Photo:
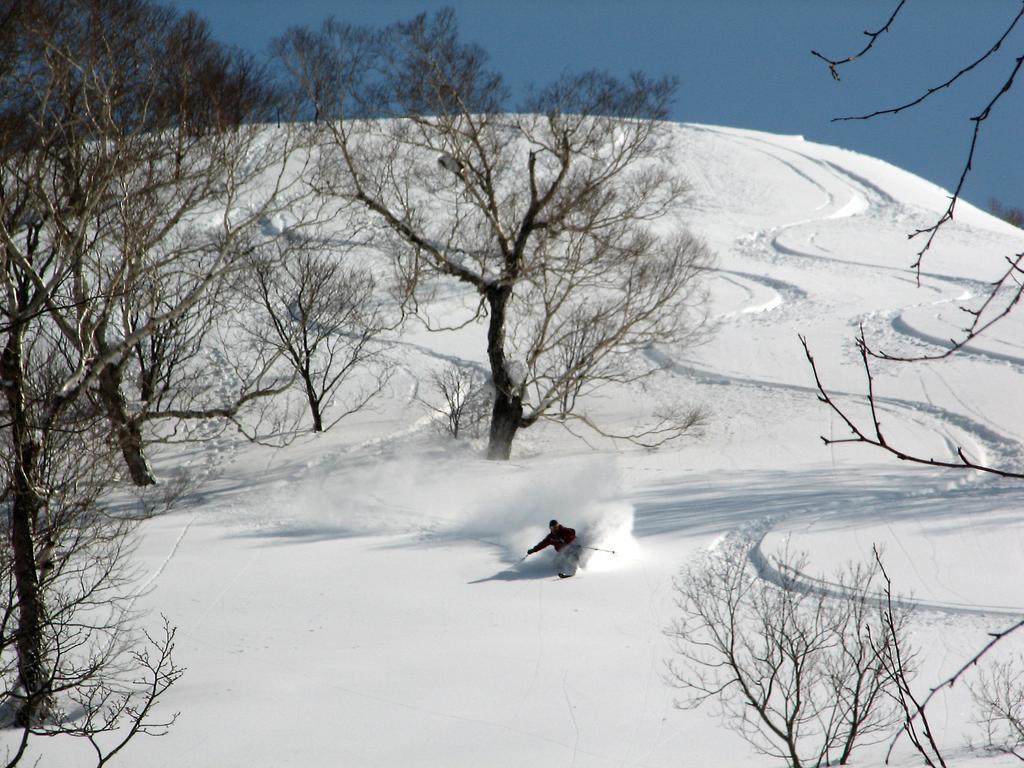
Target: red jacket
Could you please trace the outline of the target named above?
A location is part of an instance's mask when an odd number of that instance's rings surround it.
[[[559,525],[540,542],[532,548],[531,552],[537,552],[551,545],[556,551],[560,551],[575,540],[576,534],[574,529]]]

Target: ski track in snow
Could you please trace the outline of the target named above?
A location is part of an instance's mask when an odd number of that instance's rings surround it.
[[[760,577],[780,587],[794,583],[806,591],[842,599],[850,594],[838,584],[825,579],[818,578],[786,566],[772,556],[766,556],[761,548],[767,529],[751,545],[748,558]],[[913,609],[915,613],[932,612],[950,615],[965,615],[987,617],[1024,617],[1024,608],[1020,607],[959,603],[948,601],[932,601],[894,595],[891,603]],[[884,607],[889,599],[882,593],[873,593],[869,599],[876,604]],[[788,573],[788,577],[783,575],[784,571]]]
[[[568,711],[574,730],[575,736],[570,766],[574,766],[576,763],[581,737],[581,731],[575,715],[574,708],[569,694],[568,685],[568,670],[563,675],[563,682],[562,687]]]
[[[962,441],[956,440],[944,429],[945,425],[952,425],[967,433],[993,455],[1016,457],[1021,453],[1019,442],[970,417],[928,403],[889,397],[876,397],[876,403],[883,410],[929,427],[939,434],[944,434],[948,446],[953,454]],[[751,388],[801,394],[813,399],[818,391],[813,387],[783,382],[728,375],[679,362],[659,349],[651,348],[646,353],[664,370],[684,378],[707,385]],[[837,398],[865,399],[863,394],[833,390],[831,394]]]
[[[951,345],[949,340],[929,334],[914,327],[900,314],[891,319],[891,327],[896,333],[945,349],[949,349]],[[966,345],[959,350],[958,354],[968,358],[968,356],[991,361],[1010,363],[1017,370],[1024,371],[1024,357],[980,348],[976,346]]]
[[[189,628],[190,636],[196,636],[205,623],[207,618],[221,602],[227,594],[231,592],[262,556],[264,549],[264,545],[256,549],[255,554],[251,556],[243,566],[235,571],[227,581],[223,584],[203,611]]]
[[[808,225],[847,217],[868,216],[879,210],[889,212],[899,207],[892,197],[863,177],[828,160],[818,160],[787,149],[807,161],[831,171],[835,178],[848,184],[849,201],[828,214],[812,217],[751,234],[737,242],[739,247],[757,257],[758,243],[766,241],[775,260],[781,256],[829,263],[846,269],[858,268],[906,275],[909,282],[911,273],[905,266],[874,264],[862,261],[838,258],[787,245],[783,240],[791,230]],[[962,304],[977,295],[984,295],[991,286],[987,282],[922,271],[912,279],[922,288],[930,288],[945,297],[940,300],[894,310],[889,315],[889,326],[896,335],[943,349],[950,348],[950,340],[920,330],[904,317],[907,311],[923,306],[937,306],[943,304]],[[1015,366],[1024,368],[1024,357],[968,346],[959,353],[998,362],[1008,362]],[[833,204],[837,196],[791,162],[779,159],[800,177],[808,180],[828,195],[828,205]],[[795,284],[786,284],[777,306],[785,301],[786,295],[814,301],[814,297]],[[720,320],[739,314],[765,310],[759,306],[724,315]],[[948,285],[952,291],[947,295],[937,286],[929,283]],[[870,314],[856,319],[857,326],[870,318]],[[771,143],[761,139],[751,140],[775,148]]]
[[[755,262],[826,263],[848,274],[866,270],[901,275],[941,297],[936,301],[904,307],[887,313],[890,332],[915,342],[947,348],[950,342],[916,328],[904,315],[914,308],[964,302],[990,288],[988,282],[924,272],[912,277],[905,266],[883,265],[828,254],[815,243],[817,231],[810,233],[808,240],[818,253],[787,243],[791,232],[845,218],[902,219],[910,215],[890,195],[867,179],[834,162],[810,156],[768,140],[750,136],[739,136],[712,128],[696,128],[756,148],[822,192],[824,201],[802,218],[737,238],[734,253]],[[964,441],[951,435],[949,426],[968,434],[984,449],[985,455],[1021,459],[1020,440],[1003,434],[977,418],[926,402],[894,398],[877,398],[882,410],[920,424],[943,437],[952,456]],[[716,270],[719,277],[744,291],[749,304],[714,317],[717,323],[735,322],[749,315],[797,309],[800,303],[816,302],[820,299],[795,281],[783,281],[740,269]],[[654,347],[646,352],[654,361],[672,374],[705,384],[774,390],[814,396],[818,393],[813,387],[726,374],[682,363]],[[780,586],[787,581],[780,569],[784,567],[761,551],[766,534],[789,515],[741,524],[726,536],[750,536],[749,560],[761,578]],[[922,611],[953,615],[1016,617],[1024,615],[1024,608],[898,598],[900,602]],[[837,597],[843,597],[840,585],[799,572],[789,572],[788,581],[796,580],[801,588]],[[1024,369],[1024,357],[969,346],[963,355]],[[769,289],[773,295],[765,300],[746,284],[751,282]],[[836,397],[865,399],[861,393],[831,392]],[[850,319],[857,324],[865,323],[875,316],[871,313]],[[875,595],[875,601],[884,602],[884,595]],[[972,409],[955,397],[968,413]]]
[[[918,281],[918,276],[905,266],[879,264],[811,252],[785,243],[784,239],[791,230],[845,218],[863,217],[880,220],[883,211],[887,218],[893,218],[893,210],[897,210],[896,219],[907,215],[893,197],[864,177],[830,160],[816,158],[758,137],[738,136],[708,128],[702,130],[753,146],[820,190],[827,199],[806,217],[742,236],[736,242],[737,251],[756,260],[766,259],[774,262],[786,257],[829,264],[845,269],[858,268],[907,275],[908,280]],[[946,298],[946,302],[963,301],[986,290],[990,284],[983,281],[954,277],[923,271],[918,275],[922,281],[930,280],[948,284],[957,290],[956,297]],[[786,299],[815,299],[796,284],[764,282],[779,291],[783,304]],[[908,323],[899,318],[894,323],[897,329],[922,340],[945,346],[949,342],[914,331]],[[831,190],[812,172],[798,167],[797,162],[808,165],[822,176],[843,186],[842,193]],[[725,316],[764,310],[760,308],[746,308]],[[781,152],[797,158],[790,161],[779,156]],[[836,205],[843,195],[847,202]],[[815,232],[809,236],[812,243],[816,236]],[[992,359],[1006,359],[995,354]],[[755,281],[757,276],[744,274]]]
[[[776,527],[793,517],[793,513],[784,513],[780,515],[767,515],[759,519],[746,521],[717,538],[709,548],[710,553],[721,552],[728,542],[739,540],[745,542],[748,561],[760,578],[781,588],[790,588],[795,585],[797,589],[837,599],[844,599],[850,594],[840,584],[788,567],[773,555],[766,555],[763,549],[764,538]],[[916,615],[937,614],[948,616],[973,616],[987,618],[1024,618],[1024,607],[947,601],[928,600],[893,594],[892,603],[912,610]],[[884,593],[879,592],[868,595],[869,601],[882,607],[887,605],[888,599]]]
[[[171,548],[159,565],[150,575],[142,585],[136,590],[131,599],[130,605],[134,605],[136,599],[147,592],[152,585],[154,585],[174,558],[187,534],[195,521],[195,515],[192,515],[184,525]]]
[[[820,190],[825,200],[803,218],[746,236],[739,241],[741,254],[760,261],[759,249],[768,248],[775,256],[821,261],[851,269],[885,270],[891,272],[907,272],[903,267],[885,266],[812,253],[784,245],[781,240],[791,229],[852,217],[880,218],[879,210],[890,216],[904,216],[903,207],[890,195],[866,178],[828,159],[817,158],[766,138],[738,134],[705,126],[694,126],[695,130],[712,134],[755,149]],[[1019,457],[1020,445],[1016,439],[1000,434],[992,426],[932,404],[893,398],[879,398],[878,402],[888,408],[898,410],[913,421],[945,422],[971,434],[977,441],[997,454]],[[754,281],[774,291],[773,299],[719,315],[715,321],[722,323],[755,313],[770,312],[805,301],[815,301],[816,297],[796,283],[736,270],[720,270],[720,274]],[[673,372],[709,384],[738,385],[785,390],[813,395],[815,390],[805,386],[731,376],[680,364],[660,350],[649,350],[648,355]],[[933,304],[961,301],[983,291],[988,283],[922,272],[921,278],[950,285],[955,291],[954,295]],[[906,308],[894,312],[889,324],[896,333],[927,344],[948,347],[948,342],[914,328],[903,316]],[[1024,368],[1024,357],[970,347],[964,353]],[[947,435],[947,443],[954,454],[959,442]],[[835,391],[841,397],[864,397]],[[851,319],[858,325],[865,320],[863,316]],[[839,188],[830,188],[824,181],[834,182]]]
[[[718,315],[714,319],[716,323],[742,316],[772,311],[784,305],[792,305],[807,298],[807,293],[797,285],[779,279],[753,273],[734,270],[718,269],[713,272],[727,282],[743,290],[749,298],[754,298],[755,292],[747,284],[751,282],[765,287],[772,291],[772,296],[759,304],[750,305]]]

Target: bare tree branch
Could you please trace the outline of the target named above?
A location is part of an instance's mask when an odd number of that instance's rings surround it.
[[[859,52],[840,60],[831,59],[815,50],[810,51],[815,56],[827,63],[833,79],[837,81],[841,80],[838,69],[842,65],[855,61],[860,58],[871,50],[879,37],[890,29],[905,4],[906,0],[899,0],[898,4],[887,21],[881,28],[873,32],[865,30],[864,34],[870,39],[865,47]]]
[[[896,625],[897,605],[893,599],[891,579],[886,571],[878,549],[872,546],[873,557],[884,582],[885,606],[882,619],[889,632],[882,638],[871,638],[879,651],[885,673],[892,685],[887,691],[898,704],[903,716],[903,726],[890,743],[886,758],[887,765],[894,746],[901,734],[906,733],[917,751],[928,766],[946,768],[946,764],[933,735],[926,711],[927,699],[922,702],[918,700],[911,686],[913,671],[901,636],[892,634]]]
[[[833,122],[868,120],[878,116],[898,113],[915,107],[936,93],[952,86],[963,76],[975,69],[985,61],[1000,50],[1002,45],[1024,15],[1024,7],[1018,13],[1004,32],[986,52],[939,85],[927,89],[922,95],[915,99],[892,108],[882,109],[862,115],[833,118]],[[853,57],[839,63],[845,63],[858,57]],[[898,7],[896,13],[900,12]]]
[[[886,360],[904,362],[932,361],[945,359],[959,352],[1001,320],[1010,314],[1018,305],[1024,292],[1024,252],[1006,259],[1009,265],[1005,273],[993,283],[991,289],[978,309],[970,309],[963,306],[959,308],[972,318],[970,325],[962,329],[962,337],[950,339],[949,346],[942,351],[934,354],[922,354],[905,356],[872,349],[865,344],[865,351],[873,357]],[[1008,288],[1009,298],[1004,295],[1003,288]]]
[[[967,178],[972,169],[982,124],[989,118],[1000,99],[1012,89],[1015,78],[1024,64],[1024,55],[1016,58],[1013,67],[1000,88],[978,114],[970,118],[973,125],[972,135],[966,159],[957,184],[945,211],[933,225],[916,230],[907,236],[911,239],[924,235],[924,243],[910,267],[916,271],[919,281],[921,265],[924,256],[930,249],[939,230],[953,218],[956,205],[959,200]],[[834,118],[834,121],[868,120],[879,116],[899,113],[917,106],[934,94],[951,87],[999,51],[1006,40],[1024,16],[1024,8],[1021,8],[1003,32],[986,51],[939,85],[930,87],[920,97],[894,107],[877,110],[863,115]],[[905,0],[900,1],[886,25],[876,32],[866,32],[870,39],[868,45],[859,53],[842,60],[832,60],[815,51],[811,53],[826,62],[834,79],[839,81],[838,66],[852,62],[870,50],[880,35],[888,30],[905,4]]]
[[[931,247],[935,237],[942,226],[953,219],[955,207],[958,202],[968,175],[972,169],[982,123],[989,118],[993,109],[1001,98],[1011,90],[1016,76],[1024,63],[1024,55],[1016,58],[1012,70],[1000,89],[979,114],[970,119],[974,124],[968,155],[956,187],[945,212],[932,226],[916,230],[907,237],[912,239],[921,235],[927,235],[923,247],[918,251],[916,260],[911,264],[911,268],[916,270],[920,278],[920,267],[923,256]]]
[[[846,425],[852,434],[852,438],[836,439],[820,436],[825,445],[845,443],[861,443],[875,446],[884,450],[902,460],[914,463],[944,468],[981,471],[1006,478],[1024,478],[1024,473],[1011,471],[977,463],[969,458],[962,447],[957,448],[957,461],[920,457],[904,451],[890,444],[885,437],[877,410],[877,402],[866,344],[861,334],[857,340],[863,368],[868,382],[867,404],[870,410],[872,425],[871,430],[863,429],[835,400],[829,393],[822,382],[815,362],[805,337],[801,335],[799,338],[814,376],[819,401],[828,406]]]

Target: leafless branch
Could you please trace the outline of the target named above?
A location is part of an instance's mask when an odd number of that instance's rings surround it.
[[[868,120],[881,115],[894,114],[910,109],[918,105],[934,94],[952,86],[963,76],[975,69],[990,57],[999,51],[1007,38],[1024,15],[1024,7],[1014,18],[1008,27],[992,46],[983,54],[963,68],[947,80],[939,85],[929,88],[919,97],[911,101],[892,108],[878,110],[864,115],[833,118],[833,122]]]
[[[953,218],[955,206],[959,200],[968,175],[972,169],[982,123],[988,119],[997,102],[1007,93],[1011,90],[1015,78],[1024,63],[1024,56],[1015,58],[1015,63],[1010,74],[1000,89],[980,113],[970,119],[974,124],[968,155],[956,187],[950,199],[948,207],[936,223],[929,227],[916,230],[907,237],[911,239],[923,235],[927,235],[923,247],[918,251],[916,260],[911,264],[911,268],[916,270],[920,275],[920,267],[923,256],[930,249],[935,237],[942,226]]]
[[[802,334],[799,338],[814,377],[819,401],[828,406],[846,425],[852,434],[852,438],[836,439],[820,436],[825,445],[848,443],[862,443],[880,448],[902,460],[914,463],[945,468],[980,471],[1006,478],[1024,478],[1024,473],[1006,470],[977,463],[968,457],[962,447],[957,448],[958,461],[925,458],[908,453],[892,445],[887,441],[878,415],[877,402],[866,344],[862,335],[858,337],[857,343],[868,384],[867,404],[871,412],[872,427],[870,431],[863,429],[829,393],[822,382],[814,359],[810,351],[806,338]]]
[[[885,672],[893,686],[886,690],[898,704],[903,716],[903,726],[891,742],[886,757],[887,764],[893,748],[900,735],[906,733],[927,766],[946,768],[946,763],[935,741],[925,709],[928,700],[920,702],[913,691],[911,684],[912,672],[902,637],[893,633],[897,607],[892,594],[892,582],[883,564],[878,549],[873,546],[873,557],[884,582],[885,608],[882,619],[889,629],[885,643],[876,641]]]
[[[950,339],[949,346],[942,351],[934,354],[898,355],[870,348],[865,343],[865,350],[870,356],[880,359],[902,362],[932,361],[945,359],[962,350],[973,341],[1013,311],[1019,303],[1024,292],[1024,251],[1007,260],[1009,266],[1005,273],[993,283],[981,306],[977,309],[959,308],[973,319],[970,324],[962,329],[962,336]],[[1004,288],[1008,288],[1009,297],[1005,296]]]
[[[969,688],[978,711],[975,721],[983,726],[985,737],[985,749],[994,753],[1011,755],[1024,762],[1024,677],[1023,658],[1019,654],[1013,658],[994,662],[983,669]]]
[[[910,267],[916,271],[919,280],[922,260],[933,244],[934,239],[943,226],[953,219],[956,206],[962,193],[966,180],[972,169],[982,125],[989,118],[1000,99],[1012,89],[1015,78],[1024,64],[1024,56],[1016,58],[1013,67],[1000,88],[978,114],[970,118],[973,125],[972,135],[966,159],[957,184],[950,198],[947,208],[935,223],[928,227],[918,229],[907,235],[911,239],[924,235],[924,243]],[[917,106],[934,94],[951,87],[999,51],[1016,26],[1024,16],[1024,8],[1021,8],[1003,32],[986,51],[939,85],[928,88],[921,96],[895,107],[881,109],[862,115],[834,118],[834,121],[868,120],[879,116],[899,113]],[[879,36],[887,30],[905,5],[905,0],[900,1],[886,25],[876,32],[866,32],[870,39],[868,45],[859,53],[842,60],[832,60],[815,51],[811,53],[826,62],[834,79],[839,81],[838,66],[851,62],[871,49]]]
[[[583,440],[583,435],[572,429],[572,422],[580,422],[594,433],[612,441],[627,443],[649,449],[655,449],[686,436],[699,436],[711,417],[705,408],[698,406],[665,415],[654,414],[655,423],[650,427],[624,432],[616,432],[600,425],[584,413],[566,413],[547,417],[561,424],[572,434]]]
[[[1024,619],[1005,629],[997,632],[989,633],[991,640],[980,650],[970,658],[956,671],[950,676],[934,687],[925,702],[926,705],[933,693],[944,688],[952,687],[970,668],[976,666],[987,653],[998,643],[1024,626]]]
[[[874,46],[878,38],[890,29],[905,4],[906,0],[900,0],[898,4],[887,21],[881,28],[873,32],[865,30],[864,34],[870,39],[865,47],[859,52],[845,58],[837,60],[831,59],[815,50],[810,51],[815,56],[827,63],[833,79],[837,81],[841,79],[837,68],[858,59],[870,51]]]

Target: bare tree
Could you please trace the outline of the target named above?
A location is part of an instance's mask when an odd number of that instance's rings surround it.
[[[945,460],[922,456],[892,444],[877,417],[877,403],[871,364],[875,359],[907,363],[945,359],[957,353],[1017,308],[1024,293],[1024,252],[1005,256],[1006,269],[991,285],[988,294],[978,303],[961,307],[968,319],[957,335],[933,353],[907,356],[880,350],[870,344],[862,329],[856,340],[867,382],[867,398],[871,419],[870,425],[855,415],[850,407],[839,402],[830,394],[819,374],[807,343],[803,341],[807,358],[814,373],[821,400],[846,423],[854,436],[848,439],[834,440],[823,437],[825,443],[860,442],[881,448],[906,461],[935,466],[983,471],[1005,477],[1022,478],[1024,472],[973,460],[959,447],[955,456]],[[983,124],[997,114],[1000,103],[1012,89],[1024,63],[1024,56],[1018,56],[1008,65],[1008,70],[997,80],[987,101],[983,101],[979,112],[969,118],[973,125],[970,144],[958,183],[943,214],[932,225],[910,232],[909,238],[921,238],[922,244],[911,266],[919,278],[923,261],[942,228],[952,220],[967,178],[972,168]],[[988,49],[943,80],[929,87],[918,97],[901,104],[866,114],[836,118],[840,120],[868,120],[885,115],[895,115],[914,108],[934,95],[955,87],[983,64],[993,59],[1024,19],[1024,8],[1020,8]],[[906,13],[905,0],[899,0],[885,24],[877,30],[866,32],[868,43],[858,53],[842,58],[832,58],[817,51],[811,53],[827,63],[833,78],[839,82],[841,68],[852,64],[870,53],[887,32],[891,34],[895,21]]]
[[[292,243],[284,238],[255,253],[250,260],[246,294],[259,309],[259,316],[246,332],[262,346],[272,349],[290,366],[306,400],[315,432],[325,431],[343,418],[362,409],[382,390],[389,378],[383,356],[382,334],[391,325],[377,290],[376,281],[369,270],[346,264],[336,255],[323,253],[317,240],[294,234]],[[339,396],[343,387],[366,373],[371,380],[348,395],[341,411],[331,422],[324,422],[325,410]]]
[[[91,585],[84,598],[66,600],[40,574],[39,565],[55,548],[90,553],[90,547],[110,547],[103,555],[88,555],[69,582],[86,587],[86,575],[121,561],[130,526],[97,527],[103,513],[86,513],[100,496],[58,492],[98,486],[91,472],[111,469],[105,447],[111,421],[121,455],[141,451],[136,435],[117,421],[125,415],[121,369],[144,342],[196,309],[218,285],[239,269],[265,208],[281,194],[280,145],[260,140],[260,127],[242,123],[252,71],[243,63],[219,68],[200,56],[201,83],[218,82],[225,100],[210,100],[214,92],[183,78],[180,36],[196,42],[197,20],[136,0],[29,0],[2,8],[0,99],[0,434],[4,447],[2,501],[7,514],[12,606],[8,616],[18,682],[8,690],[16,724],[34,732],[51,722],[58,697],[105,680],[106,664],[82,662],[95,676],[54,677],[100,630],[81,631],[83,621],[75,611],[113,606],[129,582],[115,576],[106,589]],[[135,299],[156,289],[161,295],[143,312]],[[108,629],[113,646],[126,625],[115,620]],[[71,636],[72,650],[58,642],[61,631]],[[61,619],[65,602],[72,618]]]
[[[217,281],[209,290],[203,300],[152,326],[152,332],[121,349],[121,354],[104,368],[94,389],[89,394],[108,416],[133,484],[146,487],[157,480],[149,465],[148,449],[153,443],[192,439],[201,425],[202,437],[209,439],[211,423],[222,429],[231,422],[241,426],[241,411],[258,399],[284,392],[291,380],[275,369],[267,355],[246,355],[230,339],[231,320],[239,310],[239,298],[225,281]],[[117,337],[133,336],[133,329],[146,326],[152,317],[166,317],[186,289],[188,280],[180,281],[167,269],[135,284],[132,295],[123,297],[117,318],[121,325]]]
[[[269,379],[260,367],[235,380],[234,386],[213,391],[232,349],[229,344],[208,355],[214,331],[226,308],[228,282],[258,239],[253,234],[256,225],[279,207],[293,203],[288,177],[281,173],[302,131],[279,128],[271,137],[260,123],[282,107],[283,97],[268,84],[267,74],[248,56],[212,41],[206,24],[191,14],[178,18],[171,16],[164,31],[149,25],[151,41],[127,60],[100,61],[119,79],[140,78],[133,86],[142,90],[146,107],[131,103],[137,114],[130,113],[107,131],[118,137],[141,128],[149,133],[148,155],[132,166],[131,177],[124,181],[123,197],[103,236],[108,247],[122,250],[135,266],[127,275],[110,322],[96,324],[96,346],[102,350],[134,335],[137,341],[109,363],[96,382],[95,395],[110,420],[135,485],[154,483],[143,448],[143,426],[161,420],[187,421],[235,416],[247,402],[281,392],[283,384]],[[220,217],[216,227],[196,227],[197,219],[210,216]],[[181,301],[205,283],[200,302]],[[168,14],[141,5],[138,14]],[[246,211],[242,215],[220,216],[232,207]],[[136,331],[148,326],[152,330],[142,339]],[[242,368],[235,363],[230,372],[238,374]]]
[[[971,686],[971,690],[977,713],[975,721],[983,727],[985,749],[995,753],[1011,755],[1024,762],[1024,670],[1020,656],[1013,659],[994,662],[983,669]]]
[[[358,202],[376,217],[391,245],[412,306],[420,306],[438,284],[457,280],[480,296],[474,319],[486,320],[486,353],[494,390],[487,456],[507,460],[517,431],[544,419],[584,418],[577,401],[607,385],[631,383],[657,369],[641,352],[652,344],[686,344],[702,327],[700,277],[711,261],[707,247],[676,225],[670,235],[657,234],[653,225],[677,212],[685,189],[668,160],[668,132],[663,122],[675,83],[636,74],[625,82],[597,73],[567,76],[533,94],[520,113],[510,113],[501,76],[487,69],[484,51],[459,41],[453,12],[444,10],[431,18],[421,16],[378,34],[329,22],[318,32],[293,30],[277,43],[277,51],[309,99],[325,134],[318,187]],[[623,436],[651,445],[690,430],[697,419],[686,413],[683,419]]]
[[[1018,207],[1006,206],[996,199],[990,199],[988,207],[990,212],[999,218],[1019,228],[1024,229],[1024,209]]]
[[[4,124],[9,130],[4,144],[5,210],[9,214],[4,243],[16,254],[15,239],[26,233],[33,237],[24,243],[59,255],[71,281],[57,275],[45,291],[61,292],[58,316],[66,316],[65,335],[81,348],[83,359],[98,362],[84,387],[106,413],[135,484],[154,482],[143,448],[142,423],[166,416],[206,417],[236,411],[247,399],[276,389],[243,381],[236,398],[225,402],[175,403],[171,412],[159,412],[146,397],[160,379],[166,400],[174,375],[161,367],[169,359],[156,354],[145,360],[145,340],[189,327],[194,342],[204,312],[197,310],[242,263],[260,219],[286,198],[289,179],[282,169],[299,132],[280,131],[268,142],[266,129],[254,122],[265,117],[280,102],[250,58],[213,43],[203,21],[139,1],[46,3],[22,3],[14,30],[6,39],[14,63],[4,80]]]
[[[430,379],[442,402],[440,406],[423,397],[416,398],[431,411],[440,416],[442,420],[440,428],[443,433],[457,439],[464,435],[466,428],[475,429],[486,419],[488,389],[485,378],[482,373],[471,367],[454,363],[450,363],[439,370],[432,373]]]
[[[25,535],[15,474],[22,470],[20,458],[9,447],[10,432],[3,432],[0,506],[11,513],[4,527],[9,545],[0,550],[0,588],[6,596],[0,640],[0,725],[18,729],[20,736],[4,758],[6,766],[16,765],[25,757],[32,737],[73,736],[93,740],[100,731],[120,730],[115,745],[94,743],[98,765],[138,733],[160,733],[173,718],[154,717],[158,699],[183,674],[173,658],[173,629],[165,620],[164,635],[148,636],[135,605],[140,589],[131,561],[137,519],[108,510],[100,500],[109,490],[120,455],[105,439],[107,423],[84,398],[68,406],[58,421],[37,428],[32,478],[37,490],[38,506],[28,524],[29,543],[19,541]],[[40,424],[32,417],[54,397],[46,393],[67,379],[66,359],[52,353],[28,371],[22,383],[30,423]],[[24,561],[23,548],[31,547],[33,558],[30,568]],[[32,349],[44,350],[48,345],[39,341]]]
[[[752,542],[739,538],[682,571],[674,583],[680,615],[669,631],[678,656],[669,663],[670,681],[684,692],[678,706],[693,708],[711,702],[717,704],[726,725],[737,732],[762,753],[784,760],[793,768],[848,763],[856,746],[880,740],[898,721],[898,710],[893,703],[894,688],[884,662],[892,647],[903,640],[908,611],[894,608],[884,617],[872,589],[878,568],[850,566],[838,573],[831,589],[812,588],[798,577],[805,560],[785,554],[779,559],[778,584],[760,578],[747,560]]]

